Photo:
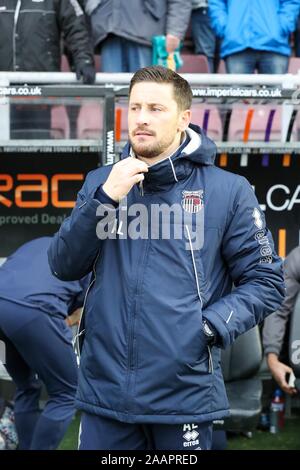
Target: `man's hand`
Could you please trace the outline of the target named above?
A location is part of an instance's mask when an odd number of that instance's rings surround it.
[[[180,39],[174,35],[168,34],[166,36],[166,49],[168,53],[170,53],[174,52],[179,45],[180,43]]]
[[[66,321],[67,325],[71,327],[72,326],[79,323],[82,311],[82,308],[78,308],[70,315],[66,318]]]
[[[293,370],[291,368],[278,360],[278,356],[274,353],[269,353],[267,356],[267,363],[273,377],[278,384],[282,390],[290,395],[293,395],[297,393],[296,388],[289,386],[286,380],[286,374],[290,374]]]
[[[82,76],[83,84],[93,84],[95,81],[96,72],[95,68],[93,64],[84,62],[80,62],[80,63],[76,65],[76,76],[77,80],[80,80]]]
[[[115,164],[112,169],[107,180],[103,185],[103,191],[112,199],[117,202],[118,202],[129,193],[134,184],[136,184],[144,180],[144,173],[148,172],[148,167],[146,163],[132,157],[129,157]]]

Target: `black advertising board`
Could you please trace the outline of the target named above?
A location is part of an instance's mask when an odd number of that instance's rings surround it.
[[[70,213],[79,190],[88,171],[97,167],[99,159],[99,153],[94,151],[85,151],[81,149],[59,152],[55,151],[47,152],[46,146],[42,153],[20,152],[1,153],[0,196],[0,232],[1,236],[0,257],[5,257],[23,243],[36,237],[50,235],[57,231],[64,218]],[[217,164],[225,169],[245,176],[254,187],[257,197],[266,216],[268,225],[273,234],[276,248],[283,257],[293,248],[299,244],[300,216],[300,155],[284,156],[280,154],[263,155],[259,154],[249,154],[246,159],[239,154],[228,154],[224,161],[224,155],[217,157]]]
[[[43,153],[11,153],[1,154],[0,195],[0,257],[5,257],[23,243],[37,237],[51,235],[57,231],[62,221],[70,212],[76,199],[76,194],[82,185],[87,172],[97,167],[99,157],[97,153],[68,152],[58,153],[47,153],[47,147]]]
[[[276,248],[280,255],[284,257],[296,246],[299,244],[300,238],[300,154],[252,154],[247,155],[231,154],[218,156],[217,160],[217,164],[227,170],[242,175],[247,178],[253,187],[261,207],[265,214],[268,226],[272,233]]]

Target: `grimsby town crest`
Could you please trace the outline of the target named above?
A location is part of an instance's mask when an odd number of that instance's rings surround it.
[[[203,205],[203,190],[199,190],[197,191],[183,191],[182,194],[183,195],[182,202],[182,206],[185,211],[191,213],[196,213],[200,211],[202,209]]]

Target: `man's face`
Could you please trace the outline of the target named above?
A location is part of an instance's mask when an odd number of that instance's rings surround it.
[[[128,118],[129,140],[136,155],[145,158],[152,158],[166,156],[177,148],[180,142],[181,133],[187,128],[188,122],[184,117],[189,111],[180,112],[173,95],[173,86],[170,84],[162,84],[150,82],[142,82],[134,85],[131,92],[129,103]]]

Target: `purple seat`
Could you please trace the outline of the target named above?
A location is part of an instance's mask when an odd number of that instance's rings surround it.
[[[199,103],[195,102],[192,106],[192,118],[191,122],[200,126],[212,140],[218,141],[222,141],[222,124],[219,112],[216,106],[212,105],[208,105],[204,103]]]

